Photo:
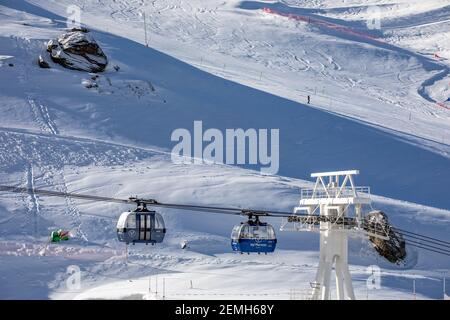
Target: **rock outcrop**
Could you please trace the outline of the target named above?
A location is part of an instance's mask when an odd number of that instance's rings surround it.
[[[107,57],[99,46],[89,33],[81,31],[72,31],[62,35],[55,40],[50,40],[47,44],[47,50],[50,54],[52,60],[64,67],[70,69],[97,73],[104,71],[108,63]]]
[[[39,54],[38,60],[38,64],[41,68],[45,68],[46,69],[50,68],[50,66],[47,61],[45,61],[43,57],[40,55]]]

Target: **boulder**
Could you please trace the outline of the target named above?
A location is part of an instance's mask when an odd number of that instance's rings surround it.
[[[42,68],[48,68],[46,69],[50,68],[50,66],[47,61],[45,61],[43,57],[40,55],[39,54],[38,61],[38,65]]]
[[[78,31],[72,31],[62,35],[54,40],[50,40],[47,44],[47,50],[50,54],[52,60],[66,68],[70,69],[97,73],[104,71],[108,63],[107,57],[93,38],[89,33]]]
[[[387,215],[381,211],[375,210],[368,213],[365,218],[364,227],[366,231],[374,233],[382,233],[390,238],[386,240],[377,237],[369,236],[369,239],[378,253],[392,263],[399,264],[405,260],[406,256],[405,241],[402,234],[394,230],[389,223]]]
[[[76,32],[74,31],[79,31],[84,33],[88,33],[90,31],[87,28],[79,26],[80,27],[74,27],[69,31]]]

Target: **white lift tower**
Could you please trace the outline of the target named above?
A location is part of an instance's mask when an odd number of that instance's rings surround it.
[[[317,180],[313,189],[301,189],[301,195],[300,206],[294,209],[294,215],[286,221],[294,224],[294,231],[320,231],[320,259],[315,281],[313,285],[312,299],[321,299],[326,300],[331,298],[330,288],[332,271],[334,265],[335,273],[337,299],[355,299],[353,287],[348,265],[348,237],[350,233],[363,233],[367,235],[384,238],[386,237],[367,232],[363,227],[362,206],[371,204],[370,187],[356,187],[354,181],[354,176],[360,173],[356,170],[316,173],[310,175]],[[295,214],[304,211],[307,215],[295,216]],[[286,223],[282,225],[281,230],[287,230]]]

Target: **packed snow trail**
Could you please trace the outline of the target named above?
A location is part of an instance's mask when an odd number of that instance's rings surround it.
[[[318,27],[330,32],[333,35],[339,37],[345,36],[349,37],[353,40],[367,42],[383,48],[385,48],[412,56],[421,60],[426,70],[440,70],[437,74],[423,82],[418,89],[418,93],[426,100],[433,103],[439,102],[430,97],[427,92],[427,87],[431,87],[438,81],[448,77],[450,73],[450,69],[449,65],[441,63],[430,58],[413,52],[410,52],[397,46],[391,45],[375,34],[373,30],[365,28],[362,31],[354,29],[345,25],[343,21],[335,22],[326,19],[325,17],[310,13],[302,9],[288,6],[282,3],[266,4],[266,6],[262,3],[258,1],[243,1],[239,7],[249,10],[261,10],[265,13],[270,14],[277,15],[298,21],[302,21],[315,27]]]

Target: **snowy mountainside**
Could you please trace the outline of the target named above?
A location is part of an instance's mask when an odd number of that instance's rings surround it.
[[[19,78],[19,83],[26,81],[36,83],[34,88],[17,89],[17,83],[9,83],[8,92],[20,92],[21,98],[14,102],[14,110],[4,118],[4,123],[16,127],[30,126],[30,122],[23,123],[20,119],[22,113],[29,110],[30,101],[51,108],[61,124],[60,134],[107,139],[113,138],[143,146],[155,146],[167,149],[174,145],[169,138],[172,131],[177,128],[192,129],[194,120],[198,120],[200,114],[205,128],[280,128],[280,174],[300,178],[308,178],[310,172],[330,169],[338,162],[342,168],[356,167],[365,172],[360,183],[371,185],[379,194],[446,208],[449,204],[446,190],[438,187],[441,181],[446,181],[448,158],[446,140],[447,134],[439,129],[438,117],[430,124],[426,116],[413,128],[418,129],[423,124],[429,126],[433,124],[433,140],[422,138],[419,133],[412,135],[402,134],[403,127],[392,129],[385,125],[372,128],[354,121],[333,113],[327,113],[304,107],[300,104],[245,87],[201,71],[150,48],[146,48],[126,39],[98,32],[96,39],[105,45],[113,64],[123,65],[119,73],[111,70],[101,76],[100,89],[87,91],[81,84],[91,76],[84,74],[72,74],[56,68],[47,72],[37,69],[33,60],[41,51],[42,39],[4,39],[10,46],[27,48],[19,53],[8,52],[18,58],[22,55],[26,56]],[[132,81],[138,81],[144,86],[151,84],[156,90],[142,97],[131,91],[123,95]],[[393,167],[397,168],[389,179],[378,172]],[[403,119],[394,115],[387,120],[392,119],[399,123],[408,122],[410,116],[405,114]],[[372,124],[366,111],[364,119],[356,119],[362,122]],[[57,97],[47,102],[50,92],[59,92]],[[340,147],[344,144],[351,144],[352,153]],[[286,112],[273,114],[273,105]],[[16,72],[16,69],[6,69],[3,75],[9,77],[8,72]],[[408,177],[412,169],[418,173],[413,177]],[[140,130],[128,130],[133,126],[139,126]],[[211,96],[211,87],[215,88],[215,96]],[[128,94],[133,96],[131,106]],[[229,116],[237,113],[243,117]],[[117,48],[129,48],[119,52]],[[9,102],[5,108],[12,109]],[[325,151],[321,147],[333,148]],[[28,96],[23,98],[23,91]],[[257,112],[260,116],[254,117]]]
[[[310,172],[354,168],[362,170],[357,184],[372,186],[375,206],[386,211],[394,224],[406,229],[446,240],[449,231],[450,205],[446,184],[449,179],[449,111],[437,107],[432,99],[444,99],[449,64],[415,52],[416,47],[397,43],[379,45],[264,13],[261,8],[271,5],[295,9],[305,3],[186,1],[75,1],[83,10],[82,18],[110,60],[109,68],[97,77],[86,73],[66,70],[53,63],[48,71],[38,67],[36,61],[39,54],[45,55],[45,42],[64,32],[67,1],[0,1],[0,182],[6,184],[126,198],[131,195],[153,197],[161,201],[290,210],[298,203],[300,187],[309,186]],[[303,285],[313,280],[318,254],[318,234],[277,232],[280,250],[272,257],[241,257],[229,253],[229,231],[242,219],[162,210],[169,229],[165,243],[155,248],[132,247],[130,259],[136,264],[131,267],[124,262],[123,248],[115,238],[115,222],[119,213],[131,208],[124,206],[43,197],[32,193],[17,195],[1,193],[0,198],[0,230],[2,290],[1,298],[83,298],[145,296],[146,276],[160,274],[175,274],[184,279],[169,286],[175,297],[194,297],[185,289],[185,281],[194,279],[210,298],[228,280],[228,298],[245,289],[254,294],[264,289],[270,297],[289,298],[290,289],[305,289]],[[202,120],[205,128],[280,128],[280,170],[278,176],[261,176],[251,166],[201,165],[174,165],[170,159],[170,135],[177,127],[192,130],[194,120]],[[423,279],[417,286],[421,298],[438,298],[440,273],[449,268],[449,258],[409,247],[410,259],[405,267],[392,266],[378,258],[366,239],[351,241],[351,270],[355,277],[357,296],[365,296],[365,268],[373,263],[382,266],[384,274],[383,290],[373,293],[373,298],[409,298],[409,280],[413,274]],[[63,291],[65,268],[72,263],[81,266],[85,273],[83,292],[78,294]],[[76,238],[58,248],[46,244],[49,230],[58,227],[71,230]],[[148,10],[149,48],[143,44],[142,18],[138,12]],[[231,274],[247,274],[257,284],[244,289],[242,281],[230,282]],[[269,270],[275,270],[263,289],[254,280]],[[137,280],[123,291],[112,291],[110,287],[131,279]],[[447,10],[438,0],[420,10]],[[179,242],[185,238],[191,244],[188,251],[179,250]],[[297,270],[295,286],[286,282],[292,275],[291,270]],[[307,92],[312,96],[312,106],[304,105]],[[352,19],[338,15],[339,23],[351,23]],[[98,88],[85,88],[86,82],[97,82]],[[331,2],[321,1],[317,5],[328,7]],[[26,290],[14,289],[19,282]],[[279,227],[281,222],[273,219],[274,226]]]

